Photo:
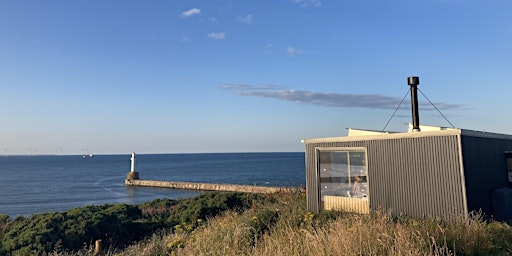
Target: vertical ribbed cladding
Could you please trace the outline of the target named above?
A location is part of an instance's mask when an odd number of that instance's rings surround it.
[[[320,202],[319,193],[319,184],[316,157],[315,148],[315,144],[305,144],[306,156],[306,189],[307,193],[306,197],[307,201],[307,209],[312,212],[317,213],[320,211],[320,207],[319,202]]]
[[[307,173],[307,186],[308,210],[315,212],[320,210],[319,200],[318,173],[316,168],[315,149],[319,147],[337,147],[341,148],[362,147],[367,148],[369,199],[370,209],[390,212],[396,216],[403,214],[413,217],[438,216],[449,216],[466,213],[465,196],[462,189],[463,183],[459,154],[459,137],[455,135],[447,135],[443,136],[408,137],[398,138],[382,138],[373,140],[345,141],[341,138],[337,141],[330,140],[323,142],[306,143]]]
[[[393,210],[394,214],[404,213],[410,216],[420,217],[431,216],[439,216],[465,213],[464,197],[460,187],[464,186],[458,164],[461,161],[458,156],[458,149],[457,136],[433,136],[431,137],[405,138],[390,140],[384,140],[380,153],[373,151],[371,154],[383,154],[385,159],[379,167],[378,173],[373,175],[377,182],[384,182],[383,189],[393,191],[386,196],[393,198],[389,204],[380,203],[379,195],[372,196],[373,201],[372,205],[380,204],[382,208],[388,208]],[[387,162],[396,162],[390,166]]]
[[[408,76],[408,85],[410,86],[411,92],[411,100],[412,116],[413,132],[419,132],[420,130],[419,113],[418,104],[417,91],[417,87],[419,84],[419,77],[414,76],[410,76],[409,78]]]

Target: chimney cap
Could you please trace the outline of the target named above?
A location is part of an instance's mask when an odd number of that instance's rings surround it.
[[[408,85],[411,86],[415,86],[419,85],[419,77],[415,76],[411,76],[407,78],[408,82]]]

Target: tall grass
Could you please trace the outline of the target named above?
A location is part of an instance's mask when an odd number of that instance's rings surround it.
[[[275,255],[427,255],[512,255],[512,228],[505,223],[485,221],[478,213],[467,218],[457,216],[440,219],[414,219],[402,217],[396,218],[381,212],[374,212],[368,215],[364,215],[336,212],[323,212],[317,216],[305,210],[305,195],[297,192],[270,195],[270,200],[254,202],[252,209],[242,212],[228,211],[216,217],[197,223],[177,226],[173,231],[161,232],[122,251],[109,250],[104,255],[260,255],[264,256]],[[83,251],[81,255],[92,255]]]

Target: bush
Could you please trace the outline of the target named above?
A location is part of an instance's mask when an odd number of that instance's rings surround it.
[[[184,224],[191,227],[196,227],[199,220],[209,218],[229,209],[237,209],[242,210],[250,206],[252,201],[260,196],[240,193],[216,193],[212,192],[203,194],[194,198],[179,200],[159,199],[136,206],[123,204],[112,205],[108,204],[97,206],[90,206],[72,209],[65,212],[53,212],[33,215],[29,217],[19,216],[10,222],[8,216],[0,215],[0,255],[9,254],[17,254],[24,255],[54,252],[75,251],[94,244],[95,240],[101,239],[105,248],[124,248],[134,242],[150,236],[159,230],[172,228],[179,224]]]
[[[113,205],[91,206],[73,209],[63,213],[56,212],[33,215],[26,218],[17,218],[12,222],[7,225],[4,233],[1,237],[1,248],[6,252],[25,254],[30,254],[35,251],[42,252],[47,252],[59,250],[63,248],[71,250],[77,250],[83,247],[84,244],[91,244],[98,239],[102,239],[106,245],[110,246],[121,247],[141,238],[149,232],[139,222],[134,222],[140,217],[140,210],[135,206],[121,204],[119,205]]]

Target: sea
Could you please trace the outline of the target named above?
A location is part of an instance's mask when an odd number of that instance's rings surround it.
[[[179,199],[195,197],[204,191],[125,186],[124,181],[131,167],[131,154],[125,155],[97,155],[86,157],[80,155],[12,156],[0,156],[0,214],[6,214],[11,217],[24,216],[46,212],[65,211],[73,208],[94,205],[123,203],[130,204],[138,204],[160,198]],[[140,179],[155,180],[268,186],[305,187],[305,158],[303,152],[277,153],[221,153],[187,154],[144,154],[136,155],[135,171],[139,172]]]

